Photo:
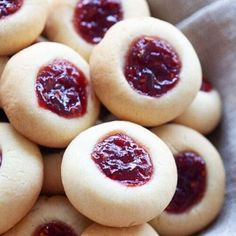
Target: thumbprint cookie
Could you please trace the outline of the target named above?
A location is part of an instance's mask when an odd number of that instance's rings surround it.
[[[1,235],[12,227],[17,223],[28,213],[35,203],[41,190],[43,178],[43,166],[42,157],[38,147],[19,134],[7,123],[0,123],[0,215],[2,216],[0,222],[0,233]]]
[[[161,235],[189,235],[198,232],[212,222],[219,213],[223,204],[225,185],[225,175],[223,163],[219,154],[215,148],[206,138],[196,131],[184,126],[174,124],[170,124],[151,130],[166,143],[174,155],[178,174],[178,179],[176,191],[174,196],[170,203],[162,214],[153,219],[150,223]]]
[[[66,197],[62,196],[54,196],[49,198],[45,197],[40,197],[36,204],[28,214],[28,215],[21,220],[18,224],[5,234],[3,236],[24,236],[28,235],[33,236],[80,236],[83,230],[88,227],[92,223],[88,219],[75,210]]]
[[[203,79],[201,88],[191,105],[187,108],[185,112],[176,119],[175,118],[174,122],[187,126],[196,130],[203,134],[207,134],[214,130],[219,123],[221,118],[222,110],[222,104],[220,96],[218,92],[212,85],[209,81]]]
[[[123,228],[108,227],[96,224],[94,224],[88,227],[81,235],[82,236],[158,236],[158,235],[155,231],[149,224],[146,223],[144,224],[131,227]]]
[[[69,145],[64,154],[62,164],[62,180],[66,195],[77,210],[92,220],[100,224],[113,227],[128,227],[144,223],[153,218],[164,210],[169,203],[175,191],[177,179],[176,165],[173,156],[167,146],[157,137],[148,130],[136,124],[124,121],[114,121],[95,126],[79,134]]]
[[[48,42],[41,42],[33,45],[21,51],[12,57],[8,62],[6,66],[0,82],[0,96],[3,108],[14,128],[31,140],[41,145],[51,147],[65,147],[78,133],[94,124],[97,118],[99,111],[99,103],[93,92],[89,75],[89,67],[86,61],[78,54],[73,50],[66,46],[61,44]]]
[[[47,20],[46,29],[46,34],[50,40],[66,44],[80,53],[84,58],[88,60],[94,46],[99,43],[111,26],[124,19],[135,17],[142,17],[150,15],[146,0],[74,0],[60,0],[60,2],[54,5],[53,10],[51,11]]]
[[[0,5],[0,55],[11,55],[24,48],[30,45],[35,41],[42,31],[46,22],[47,12],[48,8],[48,4],[47,0],[0,0]]]
[[[91,74],[95,91],[102,102],[114,115],[121,119],[128,120],[146,126],[156,126],[167,122],[179,116],[191,103],[200,88],[202,75],[200,63],[195,51],[186,37],[174,26],[166,22],[150,17],[144,18],[130,19],[122,21],[111,27],[101,42],[94,49],[90,58]]]

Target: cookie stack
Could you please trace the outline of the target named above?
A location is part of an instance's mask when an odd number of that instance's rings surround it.
[[[4,0],[0,5],[0,103],[10,123],[0,123],[0,215],[4,216],[0,223],[0,234],[8,236],[41,235],[56,236],[123,235],[151,236],[160,235],[187,235],[195,233],[207,226],[219,214],[224,198],[225,176],[223,164],[220,155],[214,147],[202,134],[208,134],[217,126],[221,117],[221,100],[218,93],[202,74],[201,66],[197,54],[188,39],[172,24],[150,17],[147,2],[143,0],[57,0]],[[40,36],[42,30],[44,38]]]

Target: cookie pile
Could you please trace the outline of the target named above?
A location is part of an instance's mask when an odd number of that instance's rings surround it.
[[[222,160],[217,150],[203,135],[209,133],[215,129],[221,118],[222,106],[219,94],[210,82],[203,76],[199,59],[189,40],[174,25],[151,17],[146,0],[45,0],[2,0],[0,5],[0,103],[10,123],[0,123],[0,215],[3,216],[0,222],[0,234],[8,236],[43,236],[97,236],[121,236],[188,235],[198,232],[211,223],[220,212],[224,199],[225,175]]]

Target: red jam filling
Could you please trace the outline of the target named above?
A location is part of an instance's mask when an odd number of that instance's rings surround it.
[[[19,10],[23,4],[23,0],[0,0],[0,19],[2,19],[8,16],[9,15],[13,14]]]
[[[175,158],[178,174],[178,179],[176,191],[172,200],[166,209],[167,212],[178,214],[186,212],[188,210],[196,204],[203,198],[206,188],[206,178],[207,174],[205,161],[197,154],[193,152],[187,151],[186,152],[182,152],[176,155]]]
[[[110,27],[119,21],[123,19],[122,9],[120,0],[80,0],[77,4],[75,9],[74,16],[74,26],[78,34],[80,34],[88,43],[96,44],[100,42]]]
[[[92,153],[92,158],[97,165],[100,170],[108,177],[113,180],[118,181],[127,186],[138,186],[143,185],[149,181],[153,173],[153,165],[150,157],[148,153],[144,148],[140,146],[132,139],[128,136],[124,134],[115,134],[106,138],[102,141],[96,144]]]
[[[127,54],[125,67],[124,72],[126,78],[131,87],[140,94],[149,96],[154,97],[159,97],[165,94],[175,86],[179,80],[179,76],[181,69],[181,63],[178,55],[173,48],[169,43],[161,39],[153,37],[142,37],[137,39],[132,43],[130,48]]]
[[[49,222],[51,223],[47,223],[38,227],[36,231],[34,232],[33,236],[77,236],[77,234],[67,225],[61,222]]]
[[[87,109],[87,81],[84,75],[76,66],[69,62],[65,60],[61,60],[57,59],[41,68],[38,73],[35,88],[38,99],[38,102],[41,107],[49,110],[57,114],[66,118],[73,118],[82,116],[86,113]]]
[[[211,92],[213,89],[213,87],[211,83],[204,78],[203,77],[201,86],[200,91],[207,92]]]

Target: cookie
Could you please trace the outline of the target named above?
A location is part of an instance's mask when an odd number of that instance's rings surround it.
[[[173,121],[176,123],[184,125],[194,129],[204,134],[208,134],[214,130],[219,123],[221,118],[222,110],[222,102],[218,91],[214,88],[210,82],[203,79],[201,88],[191,105],[186,109],[186,111]]]
[[[42,42],[25,49],[13,56],[9,61],[6,66],[0,82],[0,97],[4,110],[13,126],[21,133],[28,138],[33,141],[44,146],[53,147],[65,147],[78,133],[94,124],[97,118],[99,111],[99,103],[93,92],[91,85],[89,74],[89,67],[86,61],[73,50],[66,46],[58,43]]]
[[[92,220],[100,224],[113,227],[128,227],[144,223],[153,218],[164,210],[169,203],[175,191],[177,178],[176,167],[172,154],[164,143],[148,130],[136,124],[123,121],[114,121],[98,125],[86,130],[76,137],[70,144],[65,152],[62,163],[62,180],[66,195],[77,210]]]
[[[170,124],[151,130],[167,144],[175,157],[178,174],[178,179],[177,188],[174,196],[170,203],[163,213],[155,218],[149,223],[162,235],[189,235],[198,232],[212,222],[221,210],[224,198],[225,184],[225,175],[223,163],[219,154],[215,148],[206,138],[196,131],[184,126],[174,124]]]
[[[158,236],[158,235],[152,227],[148,224],[144,224],[136,226],[125,228],[120,228],[108,227],[96,224],[94,224],[85,229],[84,232],[80,235],[83,236]]]
[[[61,175],[61,165],[64,152],[62,151],[60,152],[44,154],[43,156],[44,168],[44,179],[42,189],[42,193],[47,195],[51,195],[64,194],[64,189],[62,184]]]
[[[75,210],[66,197],[60,196],[54,196],[50,198],[44,197],[40,197],[36,204],[24,219],[21,221],[14,227],[3,236],[16,236],[29,235],[36,236],[47,235],[51,235],[55,236],[57,235],[76,236],[81,235],[82,231],[92,223],[85,217]]]
[[[16,1],[9,0],[5,0],[1,3],[0,10],[0,25],[1,23],[0,32],[0,56],[7,55],[11,55],[26,47],[30,45],[35,41],[42,31],[44,27],[46,21],[48,6],[47,0],[37,0],[39,1],[31,0],[14,0]]]
[[[0,123],[0,195],[0,215],[2,216],[0,222],[0,233],[1,235],[12,227],[22,219],[30,210],[36,201],[41,189],[43,178],[43,166],[41,154],[37,146],[29,141],[19,134],[7,123]]]
[[[114,115],[121,119],[131,121],[146,126],[156,126],[167,122],[179,116],[191,103],[200,88],[202,75],[200,63],[198,58],[192,46],[186,37],[174,26],[168,23],[154,18],[146,17],[147,18],[131,19],[122,21],[111,27],[99,45],[94,48],[90,60],[91,75],[95,91],[102,102]]]
[[[150,16],[150,14],[146,0],[136,0],[134,5],[134,0],[72,0],[68,2],[67,0],[60,0],[60,2],[54,6],[47,20],[46,29],[46,34],[50,40],[66,44],[80,53],[84,58],[88,60],[92,50],[96,44],[100,42],[104,35],[111,26],[121,20],[134,17]]]

